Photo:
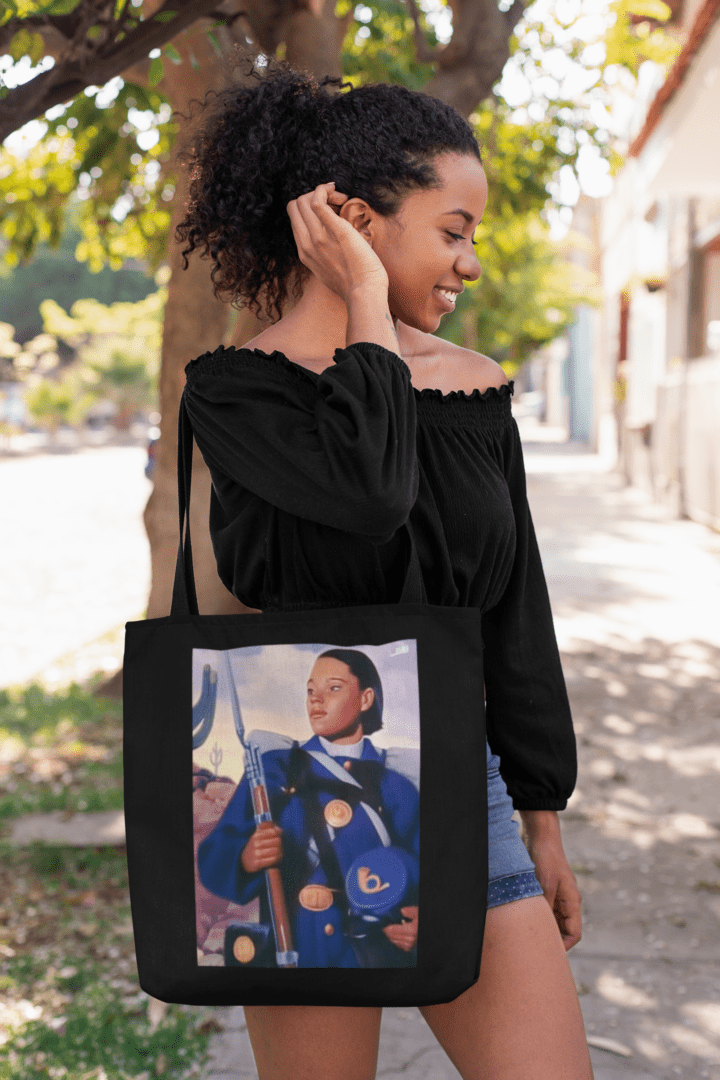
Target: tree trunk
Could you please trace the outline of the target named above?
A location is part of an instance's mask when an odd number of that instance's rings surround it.
[[[169,247],[170,277],[164,317],[159,386],[160,435],[153,489],[143,514],[151,550],[151,588],[147,612],[148,619],[169,615],[178,545],[177,458],[177,427],[179,403],[185,379],[184,368],[190,360],[206,351],[215,349],[222,342],[228,319],[228,306],[213,297],[209,262],[193,254],[187,270],[182,269],[181,246],[174,241],[174,229],[183,216],[187,194],[187,172],[183,169],[179,173],[179,184],[173,200]],[[193,458],[192,490],[190,522],[199,610],[205,615],[243,610],[242,605],[227,591],[218,578],[207,526],[209,507],[210,478],[201,456],[195,447]],[[174,109],[187,112],[190,98],[203,98],[209,88],[219,88],[222,82],[221,65],[204,32],[205,24],[199,23],[193,30],[179,38],[176,45],[182,57],[182,64],[166,63],[163,86]],[[194,71],[188,56],[192,49],[200,68]],[[178,132],[178,145],[183,136],[183,125]]]
[[[147,619],[169,613],[178,543],[176,458],[178,405],[185,379],[184,367],[193,358],[227,340],[229,306],[213,298],[209,262],[192,255],[188,269],[183,271],[179,245],[172,240],[172,231],[184,213],[185,191],[179,189],[174,198],[170,245],[171,276],[164,321],[160,382],[161,431],[153,491],[146,507],[144,518],[151,546],[152,580]],[[210,486],[209,471],[196,447],[193,456],[192,492],[190,520],[198,604],[201,614],[239,613],[259,610],[246,607],[225,588],[218,576],[208,529]],[[190,97],[202,97],[211,84],[216,87],[222,83],[222,66],[198,23],[198,29],[177,41],[183,64],[166,64],[163,84],[174,108],[186,111]],[[315,65],[311,64],[313,43],[319,58],[319,73],[324,74],[328,63],[326,23],[334,29],[333,74],[340,74],[338,21],[329,2],[318,16],[303,10],[291,18],[287,29],[289,63],[315,71]],[[244,308],[238,315],[231,336],[235,344],[247,342],[269,324]],[[199,71],[194,71],[187,57],[191,47],[199,63]],[[283,315],[293,306],[291,301],[286,306]]]
[[[213,297],[209,262],[192,253],[187,270],[182,269],[181,246],[174,239],[175,228],[184,215],[187,186],[187,169],[175,166],[179,181],[171,207],[172,217],[167,250],[171,272],[164,315],[159,388],[160,431],[152,489],[143,516],[151,553],[151,586],[145,618],[151,619],[168,615],[170,611],[179,538],[177,483],[177,432],[179,403],[185,381],[184,368],[190,360],[222,343],[228,324],[229,306]],[[190,521],[194,571],[199,611],[203,614],[237,613],[247,610],[224,586],[218,576],[208,528],[210,485],[209,472],[198,450],[194,446]],[[217,56],[204,31],[211,24],[205,19],[174,42],[183,60],[179,65],[165,61],[165,73],[162,85],[173,107],[188,115],[188,103],[191,98],[203,99],[208,89],[222,86],[222,59]],[[94,691],[97,696],[122,697],[122,668]],[[180,145],[186,123],[180,123],[175,146]],[[188,56],[192,52],[200,67],[195,71]]]
[[[159,387],[160,434],[152,490],[143,515],[151,550],[151,586],[146,619],[169,615],[179,539],[177,488],[177,423],[179,403],[185,379],[184,368],[190,360],[232,338],[238,348],[270,324],[245,308],[229,321],[229,306],[213,297],[209,261],[192,256],[187,270],[183,271],[179,245],[174,240],[174,229],[184,213],[187,173],[183,169],[173,202],[169,250],[171,272],[164,318]],[[259,611],[245,606],[228,591],[218,577],[208,527],[211,476],[196,446],[193,455],[190,525],[198,606],[201,614],[228,614]],[[339,56],[344,23],[335,16],[333,5],[326,1],[321,9],[298,11],[287,23],[287,60],[295,67],[312,71],[316,76],[341,74]],[[223,82],[223,62],[214,52],[204,32],[207,23],[201,23],[174,42],[183,59],[181,64],[166,63],[163,85],[174,108],[187,113],[190,98],[203,98],[208,88],[218,88]],[[122,697],[122,669],[95,690],[95,695]],[[200,65],[194,71],[189,59],[191,49]],[[220,34],[223,45],[233,45],[229,35]],[[287,314],[295,304],[289,299],[282,313]],[[178,147],[184,134],[181,127],[177,141]],[[328,51],[328,37],[334,48]]]

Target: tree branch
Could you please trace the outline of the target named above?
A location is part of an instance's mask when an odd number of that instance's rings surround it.
[[[419,21],[419,12],[415,0],[408,0],[408,5],[414,25],[413,34],[416,56],[419,61],[423,63],[433,63],[437,62],[439,55],[439,50],[433,50],[429,48],[423,31]]]
[[[511,7],[504,12],[503,15],[507,28],[508,34],[511,34],[525,12],[526,4],[526,0],[513,0]]]
[[[90,85],[103,85],[139,61],[144,60],[152,49],[160,47],[199,19],[211,16],[218,6],[218,0],[166,0],[154,15],[145,19],[118,41],[123,23],[118,20],[109,39],[89,41],[83,28],[90,9],[97,18],[99,5],[89,0],[74,11],[73,38],[68,40],[68,52],[59,58],[54,67],[41,73],[27,83],[10,90],[0,102],[0,141],[29,121],[43,115],[46,110],[58,104],[67,102]],[[160,22],[156,17],[166,11],[175,13],[172,19]],[[63,27],[70,33],[71,27],[69,22]],[[22,20],[23,25],[31,20]]]
[[[437,51],[435,73],[423,88],[424,92],[450,104],[465,116],[469,116],[479,103],[491,95],[493,86],[501,76],[503,68],[510,55],[509,39],[514,25],[522,15],[526,0],[514,0],[508,11],[501,11],[496,0],[448,0],[453,13],[453,36],[443,49]]]

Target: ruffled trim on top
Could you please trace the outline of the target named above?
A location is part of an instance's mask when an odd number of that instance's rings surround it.
[[[290,360],[282,351],[276,350],[270,353],[260,349],[237,348],[233,346],[225,346],[221,344],[215,350],[209,351],[190,361],[184,368],[187,377],[202,365],[203,369],[213,371],[221,368],[236,355],[243,354],[245,358],[261,359],[263,365],[267,361],[274,362],[300,379],[312,381],[319,377],[319,373]],[[485,402],[509,400],[514,393],[514,380],[497,387],[491,386],[482,391],[478,387],[468,393],[463,390],[454,390],[444,392],[436,388],[413,388],[416,398],[422,401],[481,401]],[[409,369],[400,356],[380,345],[368,342],[395,360],[410,375]]]
[[[274,350],[270,353],[260,349],[237,348],[233,346],[219,345],[215,350],[206,352],[186,365],[184,370],[187,378],[202,365],[202,371],[216,373],[227,369],[228,363],[233,361],[235,357],[242,354],[243,359],[263,366],[268,369],[268,361],[277,365],[297,378],[306,382],[310,380],[313,384],[320,374],[289,359],[282,351]],[[359,342],[350,347],[366,345],[381,352],[405,374],[410,381],[411,375],[409,367],[399,355],[376,343],[368,342]],[[339,348],[335,352],[345,351]]]
[[[478,387],[469,392],[462,390],[442,391],[436,388],[413,389],[418,411],[418,420],[427,425],[445,427],[469,426],[474,428],[478,426],[485,432],[501,431],[511,420],[511,398],[514,392],[514,381],[497,387],[491,386],[482,391]],[[188,383],[192,384],[194,373],[224,375],[239,363],[249,363],[266,371],[287,372],[293,378],[316,387],[319,373],[290,360],[282,351],[266,352],[260,349],[237,349],[233,346],[220,345],[217,349],[205,353],[188,363],[184,369]],[[379,350],[406,375],[411,386],[411,371],[399,355],[375,343],[354,343],[369,345]]]
[[[190,361],[184,368],[187,379],[196,371],[201,370],[205,372],[216,372],[227,369],[228,363],[233,362],[235,357],[242,354],[244,360],[253,360],[267,367],[266,361],[274,361],[282,368],[291,372],[298,378],[305,381],[317,377],[317,373],[311,371],[291,361],[281,352],[275,349],[271,354],[258,349],[237,348],[233,346],[225,346],[221,344],[215,350],[209,351]]]
[[[507,384],[503,384],[499,387],[491,386],[482,391],[478,388],[473,389],[470,393],[460,390],[454,390],[444,393],[440,389],[432,388],[414,389],[417,396],[422,400],[460,400],[473,401],[477,400],[486,401],[496,400],[501,401],[510,399],[514,393],[514,381],[510,380]]]

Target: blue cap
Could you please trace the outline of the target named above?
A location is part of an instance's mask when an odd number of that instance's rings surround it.
[[[412,887],[418,885],[418,860],[403,848],[391,845],[374,848],[355,859],[347,873],[345,881],[346,892],[352,914],[373,916],[380,918],[389,914],[401,904]]]

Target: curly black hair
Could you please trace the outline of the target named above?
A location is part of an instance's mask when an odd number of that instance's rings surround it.
[[[363,200],[382,217],[396,216],[410,191],[442,187],[433,159],[444,153],[472,154],[481,162],[480,149],[470,124],[456,109],[425,93],[378,82],[356,87],[338,77],[326,76],[319,82],[308,72],[294,70],[285,60],[269,57],[265,68],[256,68],[252,57],[244,57],[257,84],[235,84],[205,95],[199,120],[177,157],[190,168],[188,210],[175,231],[187,269],[189,254],[196,249],[213,260],[212,277],[215,295],[238,308],[249,307],[262,317],[258,296],[263,292],[267,317],[272,323],[272,308],[281,319],[291,273],[296,276],[292,300],[297,301],[311,272],[300,260],[286,203],[333,179],[338,191]]]

